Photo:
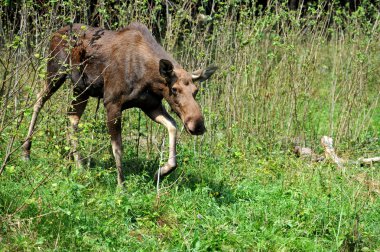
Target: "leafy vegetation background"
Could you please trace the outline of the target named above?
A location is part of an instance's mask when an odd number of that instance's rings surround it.
[[[360,157],[380,156],[380,27],[379,1],[317,1],[133,1],[22,1],[0,0],[0,7],[0,148],[0,250],[9,251],[224,251],[380,251],[380,168],[378,164],[362,168],[356,160]],[[179,169],[163,181],[158,193],[153,182],[153,174],[167,155],[166,130],[148,119],[136,108],[123,112],[124,166],[127,174],[125,191],[117,191],[116,174],[102,106],[96,114],[96,100],[91,100],[80,124],[80,148],[89,168],[77,169],[70,157],[66,114],[72,95],[68,81],[43,108],[34,136],[31,162],[22,162],[20,147],[26,135],[36,95],[44,84],[48,57],[47,46],[51,34],[60,27],[75,22],[115,29],[126,26],[134,20],[149,26],[159,41],[189,71],[213,63],[220,68],[210,81],[202,84],[198,99],[204,113],[208,130],[203,137],[188,136],[180,125],[178,149]],[[324,135],[332,136],[339,155],[348,161],[341,170],[329,161],[317,163],[295,157],[292,153],[294,145],[311,147],[318,155],[323,153],[318,140]]]

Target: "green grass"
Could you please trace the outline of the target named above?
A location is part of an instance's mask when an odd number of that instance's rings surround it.
[[[0,178],[1,246],[4,251],[28,250],[97,251],[163,251],[206,251],[210,250],[235,251],[257,250],[268,251],[329,251],[347,247],[378,249],[380,245],[379,237],[380,201],[378,195],[364,183],[357,180],[360,174],[367,174],[367,180],[380,180],[379,166],[364,168],[354,165],[348,165],[345,171],[338,170],[332,163],[311,163],[280,150],[268,153],[254,147],[248,149],[237,146],[228,147],[224,146],[197,145],[193,150],[190,138],[179,146],[179,169],[163,182],[158,198],[152,176],[159,163],[156,158],[146,160],[144,151],[137,157],[132,144],[126,144],[125,164],[127,175],[125,192],[116,189],[116,172],[112,167],[112,159],[107,148],[99,152],[94,158],[92,167],[85,170],[77,170],[70,161],[66,160],[53,148],[54,143],[45,142],[46,137],[40,136],[40,142],[34,146],[33,161],[28,164],[15,159]],[[51,147],[52,151],[46,152]]]
[[[78,169],[69,157],[70,146],[67,140],[67,125],[66,112],[72,96],[68,83],[61,88],[45,106],[40,115],[33,141],[31,162],[22,162],[20,147],[27,131],[35,95],[43,86],[47,59],[46,44],[51,33],[69,17],[77,16],[86,24],[87,14],[76,7],[57,17],[39,14],[39,7],[28,2],[23,5],[35,19],[35,30],[23,25],[20,37],[13,37],[1,30],[6,46],[0,49],[1,62],[7,69],[0,68],[2,91],[0,113],[0,160],[6,164],[4,172],[0,175],[0,251],[380,251],[380,164],[362,167],[355,161],[361,157],[380,156],[380,109],[379,102],[380,56],[379,10],[364,0],[367,7],[351,13],[333,7],[308,6],[309,11],[301,16],[274,1],[273,12],[260,14],[240,4],[240,22],[234,11],[237,4],[233,1],[213,14],[211,23],[196,24],[189,7],[176,5],[181,10],[172,15],[172,26],[163,39],[163,44],[187,70],[196,70],[200,65],[215,64],[219,69],[209,82],[202,83],[197,99],[201,105],[208,131],[201,137],[189,137],[178,120],[178,169],[162,182],[159,193],[153,181],[154,172],[167,157],[167,132],[136,109],[125,111],[123,117],[124,166],[126,174],[125,191],[117,189],[116,172],[105,121],[105,111],[101,105],[95,120],[96,100],[91,100],[80,124],[80,152],[89,159],[85,169]],[[317,163],[295,157],[292,153],[295,144],[312,148],[319,155],[324,154],[319,142],[323,135],[331,136],[339,156],[350,161],[341,169],[329,161]],[[118,10],[103,6],[100,21],[117,27],[132,20],[140,20],[150,25],[155,22],[146,9],[120,4]],[[56,12],[56,5],[52,0],[43,7]],[[32,53],[25,45],[27,38],[32,38]],[[183,30],[177,28],[190,21],[194,24]],[[212,23],[213,33],[208,32]]]

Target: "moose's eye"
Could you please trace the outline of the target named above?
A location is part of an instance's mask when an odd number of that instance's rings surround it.
[[[174,95],[176,95],[178,90],[176,89],[178,88],[172,87],[171,90]]]
[[[198,92],[198,89],[194,91],[193,96],[195,98]]]

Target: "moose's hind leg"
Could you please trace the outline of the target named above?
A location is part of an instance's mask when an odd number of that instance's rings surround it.
[[[34,133],[34,130],[39,113],[42,108],[46,102],[62,85],[65,81],[66,77],[66,75],[62,75],[58,78],[54,78],[52,81],[48,81],[44,87],[44,88],[37,96],[37,100],[34,106],[32,118],[29,127],[27,136],[22,146],[24,159],[26,160],[30,160],[31,140]]]

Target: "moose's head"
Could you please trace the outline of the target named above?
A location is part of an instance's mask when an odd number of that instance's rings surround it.
[[[204,119],[199,105],[195,100],[199,87],[193,82],[201,82],[207,80],[216,71],[217,67],[212,66],[205,69],[198,70],[190,74],[182,68],[174,68],[173,64],[169,60],[161,59],[159,63],[159,68],[160,74],[165,80],[168,91],[164,93],[164,98],[169,104],[173,111],[177,114],[184,124],[187,132],[193,135],[202,135],[206,130],[204,123]]]

